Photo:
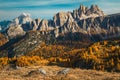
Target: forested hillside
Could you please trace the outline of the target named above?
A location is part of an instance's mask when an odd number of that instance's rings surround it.
[[[1,67],[11,63],[20,66],[27,66],[36,64],[37,65],[55,65],[69,67],[76,67],[89,69],[93,69],[105,71],[120,71],[120,41],[100,41],[102,42],[97,42],[93,44],[86,48],[80,48],[80,49],[65,47],[67,46],[56,45],[54,44],[48,45],[43,42],[39,45],[42,47],[38,47],[22,56],[16,56],[12,58],[6,58],[8,57],[2,58],[0,58],[0,62]]]

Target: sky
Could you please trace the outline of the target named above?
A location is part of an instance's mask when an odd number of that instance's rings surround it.
[[[0,21],[5,20],[11,20],[17,17],[22,13],[24,12],[26,13],[30,13],[32,18],[34,19],[37,18],[48,19],[52,19],[55,14],[61,11],[68,12],[66,11],[71,11],[71,13],[74,9],[78,9],[81,4],[85,6],[89,7],[93,4],[95,4],[99,6],[106,14],[109,14],[120,13],[120,0],[0,0]]]

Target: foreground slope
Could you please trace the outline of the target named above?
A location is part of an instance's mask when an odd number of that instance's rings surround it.
[[[70,70],[66,75],[64,74],[56,74],[60,71],[64,69],[65,69],[65,67],[51,66],[32,66],[28,67],[22,67],[18,69],[13,69],[9,67],[7,67],[3,70],[0,71],[0,79],[9,80],[7,79],[12,80],[10,79],[15,80],[97,80],[95,79],[100,80],[120,80],[120,73],[116,73],[114,72],[110,73],[108,72],[104,72],[93,70],[85,70],[84,68],[84,70],[76,68],[74,69],[70,68]],[[41,68],[44,69],[46,72],[45,78],[44,75],[36,71]]]

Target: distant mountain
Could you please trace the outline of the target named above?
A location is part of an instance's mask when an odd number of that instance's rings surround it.
[[[11,21],[1,21],[0,24],[0,32],[1,32],[9,37],[10,39],[15,37],[20,36],[25,34],[25,30],[24,32],[22,26],[24,24],[28,24],[33,20],[30,18],[30,14],[28,13],[22,13],[21,15]]]

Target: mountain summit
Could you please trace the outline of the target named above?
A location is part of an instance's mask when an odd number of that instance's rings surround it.
[[[31,17],[29,13],[22,13],[21,15],[14,19],[13,19],[12,23],[18,25],[24,24],[28,23],[32,21]]]
[[[104,16],[105,15],[101,9],[96,5],[93,5],[89,8],[82,5],[80,5],[79,9],[75,10],[73,10],[73,14],[72,12],[74,18],[76,19],[80,19],[80,20],[92,17]]]

